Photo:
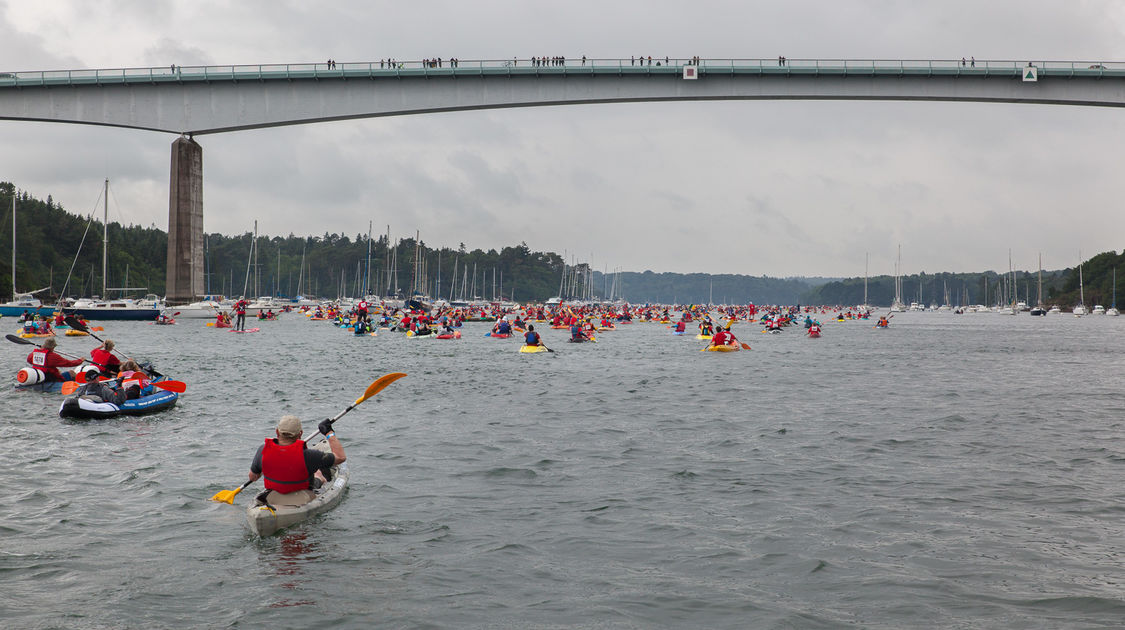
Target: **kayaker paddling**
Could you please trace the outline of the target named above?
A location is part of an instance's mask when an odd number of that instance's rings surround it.
[[[318,429],[327,439],[331,452],[325,453],[319,450],[306,448],[300,419],[292,415],[284,415],[278,422],[274,438],[267,438],[255,455],[249,470],[249,484],[263,476],[267,492],[263,498],[265,503],[301,504],[315,499],[313,489],[330,480],[326,473],[330,474],[329,469],[346,461],[346,455],[332,427],[333,421],[329,419],[321,422]]]
[[[60,372],[58,368],[63,367],[75,367],[83,364],[83,359],[66,359],[55,351],[57,341],[54,337],[46,339],[40,347],[32,351],[27,357],[27,362],[30,366],[43,372],[46,376],[46,380],[53,381],[72,381],[76,378],[73,371]]]

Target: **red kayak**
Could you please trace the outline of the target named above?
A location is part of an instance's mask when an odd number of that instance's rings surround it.
[[[496,338],[507,338],[511,337],[511,334],[495,333],[491,333],[491,337]]]
[[[436,336],[436,339],[460,339],[461,335],[460,331],[456,331],[451,334],[441,334]]]

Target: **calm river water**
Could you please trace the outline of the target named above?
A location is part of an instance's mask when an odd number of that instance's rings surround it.
[[[637,323],[602,335],[597,344],[567,344],[562,331],[542,331],[554,354],[520,355],[517,341],[486,338],[487,324],[469,324],[461,341],[414,340],[394,333],[358,338],[298,315],[262,324],[261,334],[235,335],[186,320],[170,327],[107,322],[105,335],[189,386],[175,410],[146,418],[78,423],[57,418],[60,396],[0,390],[0,435],[10,452],[1,466],[0,624],[5,628],[1057,628],[1120,628],[1125,618],[1125,575],[1120,547],[1125,527],[1125,403],[1121,391],[1125,318],[904,312],[884,331],[865,321],[825,322],[824,337],[814,341],[795,328],[767,336],[751,323],[734,326],[752,352],[703,353],[697,340],[673,336],[662,325]],[[251,536],[243,521],[249,489],[230,507],[207,498],[243,483],[254,450],[284,412],[300,414],[308,432],[355,400],[375,378],[393,370],[410,374],[336,423],[352,467],[349,494],[335,511],[266,539]],[[13,374],[30,348],[7,343],[3,352]],[[63,337],[61,350],[85,354],[95,341]]]

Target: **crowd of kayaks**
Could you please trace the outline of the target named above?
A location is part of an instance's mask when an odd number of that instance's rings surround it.
[[[790,309],[756,309],[753,305],[715,310],[691,306],[676,310],[654,307],[605,307],[496,309],[491,312],[470,312],[453,309],[436,313],[375,307],[347,309],[327,305],[292,309],[312,322],[327,322],[354,336],[378,336],[381,332],[400,333],[410,339],[462,340],[465,322],[486,321],[494,325],[484,336],[498,340],[513,339],[523,342],[519,347],[520,354],[543,354],[556,352],[538,336],[538,343],[526,343],[537,336],[528,333],[549,330],[564,331],[566,343],[597,343],[598,335],[635,323],[656,323],[667,327],[669,334],[710,342],[700,351],[729,353],[751,348],[733,336],[735,323],[745,331],[751,323],[760,323],[762,333],[777,333],[800,324],[803,313],[806,335],[814,339],[822,335],[822,324],[812,317],[813,312]],[[100,420],[157,413],[174,407],[185,385],[145,365],[142,372],[148,383],[146,388],[129,397],[110,393],[110,400],[102,397],[107,391],[116,392],[121,383],[114,376],[89,367],[76,373],[72,381],[51,380],[45,372],[31,365],[18,370],[16,389],[65,395],[57,414],[69,420]],[[335,507],[342,499],[348,480],[347,463],[333,467],[330,481],[299,501],[262,492],[248,503],[245,517],[251,530],[263,537]],[[104,341],[94,333],[103,330],[69,317],[50,326],[37,321],[22,325],[16,335],[7,335],[8,341],[41,348],[35,340],[56,335],[92,336],[100,342]],[[243,334],[261,330],[238,325],[226,313],[220,313],[206,326]],[[840,311],[835,321],[867,320],[870,314]],[[174,314],[162,313],[154,325],[176,325]],[[261,313],[255,320],[274,321],[278,315]],[[890,317],[883,317],[876,326],[886,328]],[[326,441],[311,448],[328,449]]]

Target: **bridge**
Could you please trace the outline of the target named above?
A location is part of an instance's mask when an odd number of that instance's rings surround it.
[[[1081,61],[765,59],[539,59],[515,58],[466,61],[398,61],[210,66],[0,72],[0,119],[103,125],[174,133],[170,187],[167,295],[171,302],[188,301],[203,293],[202,150],[194,136],[242,130],[362,118],[498,108],[600,103],[726,100],[874,100],[996,102],[1111,107],[1125,107],[1125,62]]]

